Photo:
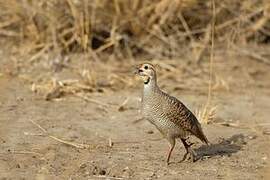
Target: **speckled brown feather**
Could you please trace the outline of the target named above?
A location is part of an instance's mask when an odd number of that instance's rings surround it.
[[[194,135],[198,138],[203,142],[207,144],[209,143],[208,139],[206,137],[203,133],[200,125],[197,119],[193,113],[181,102],[177,99],[176,98],[169,95],[164,92],[161,92],[163,97],[168,101],[169,109],[166,108],[166,114],[167,118],[185,131],[191,132],[189,133],[193,135]]]

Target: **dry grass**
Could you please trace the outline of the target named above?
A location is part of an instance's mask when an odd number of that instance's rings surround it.
[[[209,79],[208,92],[207,101],[205,105],[202,110],[199,110],[197,116],[202,124],[203,123],[209,124],[213,119],[216,108],[211,107],[212,93],[213,70],[214,56],[215,38],[215,32],[216,14],[216,9],[215,0],[212,0],[212,12],[211,31],[211,49],[210,54],[209,73]]]
[[[32,124],[39,128],[43,133],[44,134],[38,134],[38,136],[47,136],[52,139],[58,142],[71,146],[81,149],[89,148],[90,146],[86,144],[80,144],[67,141],[63,140],[47,133],[49,132],[42,127],[42,126],[35,122],[31,120],[29,120]],[[29,133],[26,133],[26,135],[30,135]],[[32,135],[34,134],[30,134]]]
[[[205,106],[201,108],[196,111],[195,110],[195,114],[198,119],[200,123],[204,124],[208,124],[213,123],[215,116],[217,112],[215,111],[217,111],[217,107],[215,106],[207,107]]]
[[[108,54],[111,58],[124,59],[122,58],[135,59],[140,55],[157,59],[168,58],[176,58],[185,57],[196,62],[200,62],[208,51],[211,40],[210,31],[212,14],[211,1],[193,0],[156,0],[152,1],[148,0],[136,0],[132,1],[120,0],[108,1],[110,0],[45,0],[33,1],[9,0],[11,1],[0,0],[0,36],[11,41],[13,40],[19,48],[20,53],[26,55],[30,55],[32,61],[39,59],[49,52],[64,53],[86,51],[91,54],[92,59],[97,60],[107,58]],[[216,37],[218,43],[237,44],[238,48],[239,43],[244,44],[250,41],[261,43],[266,42],[270,35],[269,10],[269,2],[260,0],[247,0],[241,1],[227,0],[225,1],[216,1]]]

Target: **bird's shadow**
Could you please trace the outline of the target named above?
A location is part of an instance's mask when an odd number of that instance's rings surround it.
[[[227,139],[223,139],[219,142],[214,144],[206,145],[204,145],[196,149],[195,150],[195,151],[197,155],[197,160],[202,159],[205,157],[224,156],[231,156],[231,154],[235,153],[242,149],[242,147],[246,144],[245,137],[243,134],[237,134]]]

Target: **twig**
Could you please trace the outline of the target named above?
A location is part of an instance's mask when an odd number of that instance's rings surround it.
[[[129,100],[129,97],[125,98],[125,99],[122,104],[118,107],[118,111],[124,111],[125,110],[125,106]]]
[[[211,103],[212,93],[212,89],[213,73],[213,69],[214,53],[214,41],[215,29],[216,13],[215,4],[215,0],[212,0],[212,10],[213,16],[212,14],[211,31],[211,50],[210,55],[209,74],[209,78],[208,93],[207,100],[204,108],[203,111],[204,112],[208,112],[208,109]],[[202,113],[204,114],[206,113]],[[207,124],[207,121],[206,122]]]
[[[36,126],[45,133],[47,134],[47,131],[41,126],[32,120],[29,120],[30,122]]]
[[[113,143],[111,138],[109,138],[109,147],[112,147],[114,143]]]
[[[83,144],[74,143],[66,141],[51,135],[49,135],[47,136],[55,140],[64,144],[65,144],[76,147],[77,148],[84,149],[89,148],[89,145]]]
[[[0,29],[0,35],[3,36],[8,36],[15,37],[20,36],[20,34],[10,30]]]
[[[46,46],[45,44],[45,48],[44,46],[40,51],[33,55],[30,59],[30,63],[32,63],[39,58],[43,56],[46,52],[52,45],[53,44],[47,44]]]
[[[131,123],[133,124],[136,124],[142,121],[143,119],[144,121],[144,118],[140,118],[135,120]]]
[[[211,26],[208,25],[207,30],[205,33],[204,38],[202,43],[202,47],[200,47],[200,48],[197,52],[197,54],[195,54],[195,61],[198,65],[201,62],[202,58],[203,55],[206,49],[211,37],[211,34],[213,34],[211,30]]]
[[[263,131],[263,134],[266,135],[270,135],[270,131],[265,131],[267,130]]]
[[[270,126],[270,123],[257,123],[256,126]]]
[[[216,124],[224,126],[237,128],[244,129],[249,129],[249,127],[247,127],[242,124],[237,123],[223,122],[219,122],[221,123],[216,123]]]
[[[215,29],[216,13],[215,4],[215,0],[212,0],[213,14],[211,28],[211,46],[210,63],[210,67],[209,67],[210,69],[209,80],[210,78],[209,83],[208,92],[207,107],[210,103],[211,99],[211,94],[212,96],[211,92],[213,75],[213,68],[214,52],[214,44],[215,46],[214,41]]]
[[[179,12],[179,16],[178,17],[180,20],[187,34],[190,39],[191,43],[194,43],[195,41],[192,33],[191,32],[190,28],[188,24],[183,16],[181,12]]]
[[[157,65],[165,69],[169,69],[168,70],[175,73],[175,71],[179,70],[178,69],[172,65],[171,65],[167,63],[161,62],[163,61],[153,60],[152,62]]]
[[[46,130],[40,125],[32,120],[28,120],[42,131],[46,134],[43,135],[47,135],[46,136],[51,138],[54,139],[54,140],[62,143],[68,145],[78,148],[82,149],[89,148],[89,145],[83,144],[74,143],[63,140],[47,133],[49,132]]]
[[[101,46],[96,50],[94,51],[97,53],[99,53],[109,48],[110,47],[114,46],[115,45],[115,41],[109,41],[109,42]]]
[[[40,133],[38,134],[34,133],[24,132],[24,135],[29,136],[46,136],[42,133]]]
[[[8,151],[8,153],[0,153],[1,154],[6,154],[10,153],[15,154],[32,154],[36,155],[43,156],[43,154],[35,152],[29,151],[19,151],[13,150],[15,151]]]

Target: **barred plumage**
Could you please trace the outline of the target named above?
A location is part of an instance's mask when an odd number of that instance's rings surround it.
[[[173,149],[175,145],[175,139],[180,138],[184,145],[187,152],[184,156],[183,161],[186,157],[189,153],[193,159],[195,155],[193,150],[191,148],[192,143],[188,145],[185,138],[190,135],[194,135],[198,138],[204,143],[208,144],[208,141],[201,128],[201,126],[197,119],[194,115],[184,104],[174,97],[171,96],[162,91],[157,85],[156,74],[154,66],[148,63],[138,65],[137,70],[137,74],[144,79],[144,87],[142,101],[142,109],[144,117],[152,123],[163,135],[169,142],[171,147],[167,157],[167,163],[169,163],[170,156]]]

